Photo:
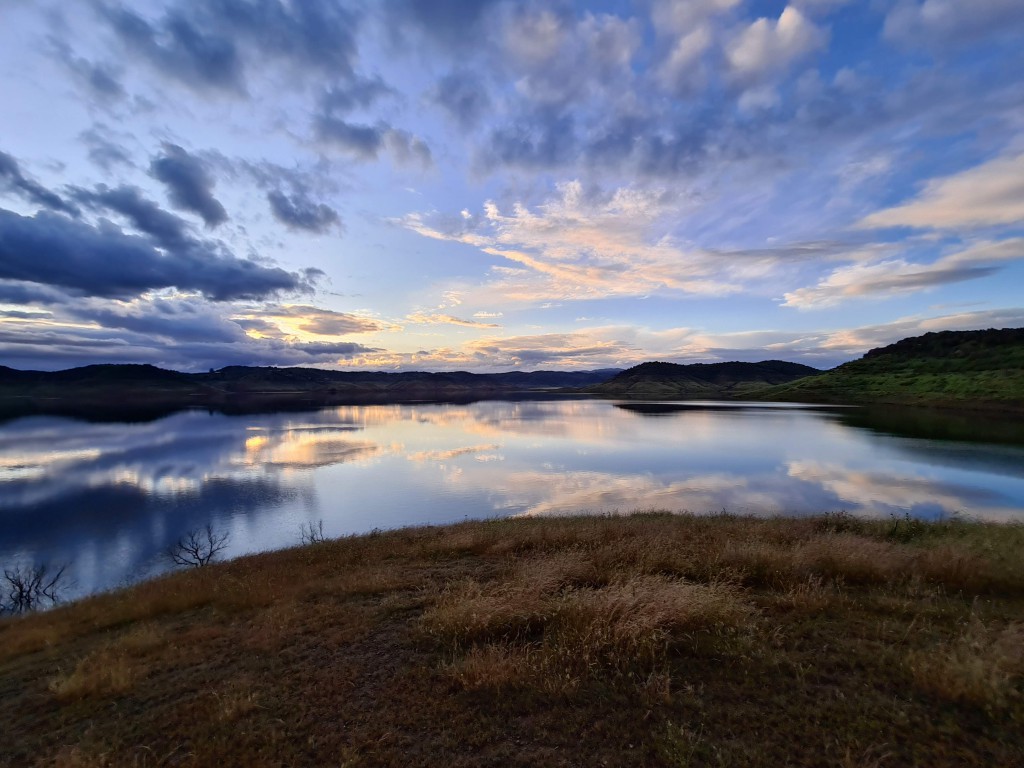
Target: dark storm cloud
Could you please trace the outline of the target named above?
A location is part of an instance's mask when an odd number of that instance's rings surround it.
[[[303,64],[319,68],[332,75],[351,75],[357,52],[355,34],[358,24],[358,16],[343,3],[332,0],[285,2],[281,0],[211,0],[200,5],[201,11],[210,23],[227,35],[240,37],[249,42],[260,56],[271,54]]]
[[[298,274],[240,259],[207,243],[192,242],[180,250],[162,253],[146,238],[127,234],[109,222],[101,221],[96,227],[44,211],[28,218],[0,208],[0,278],[56,286],[87,295],[122,298],[135,296],[153,289],[172,287],[202,292],[210,300],[261,299],[283,293],[310,290],[316,271]]]
[[[33,329],[28,325],[9,332],[0,327],[0,356],[6,364],[16,368],[54,370],[96,363],[146,363],[181,371],[200,371],[232,365],[258,366],[263,365],[286,366],[334,363],[340,359],[383,350],[349,342],[293,343],[283,340],[242,338],[236,341],[221,342],[216,339],[175,340],[172,336],[156,340],[146,333],[120,328],[81,328]]]
[[[45,312],[17,310],[0,310],[0,317],[12,319],[34,320],[39,319],[48,319],[53,317],[53,313]]]
[[[385,144],[391,154],[400,165],[413,165],[425,169],[430,168],[433,163],[432,153],[428,145],[419,138],[406,131],[398,129],[390,129],[385,136]]]
[[[499,4],[500,0],[432,0],[426,3],[419,0],[390,0],[387,4],[387,20],[392,31],[417,33],[442,46],[460,48],[472,47],[479,44],[478,34],[485,23],[490,9]]]
[[[127,218],[135,229],[151,236],[160,246],[170,249],[180,249],[195,244],[195,240],[188,235],[188,225],[183,219],[161,208],[154,202],[144,197],[138,188],[125,185],[115,188],[100,185],[94,190],[75,188],[70,192],[78,202],[85,206],[95,209],[104,209],[118,213]]]
[[[125,148],[112,139],[110,130],[102,124],[98,124],[78,135],[79,140],[87,147],[89,159],[99,167],[108,171],[117,164],[129,166],[133,165],[130,155]]]
[[[18,194],[28,201],[56,211],[60,211],[74,215],[78,214],[77,209],[63,200],[60,196],[24,175],[17,160],[7,153],[0,151],[0,188],[4,187]]]
[[[289,228],[318,233],[325,232],[333,226],[341,226],[340,219],[336,211],[326,204],[313,202],[303,191],[288,195],[279,190],[272,190],[267,193],[267,198],[275,218]]]
[[[437,84],[432,94],[433,101],[437,104],[463,128],[467,129],[476,126],[488,110],[491,102],[486,90],[480,80],[471,73],[455,71],[444,76]]]
[[[152,161],[150,167],[150,174],[167,186],[172,204],[179,209],[191,211],[201,216],[208,227],[214,227],[226,221],[228,217],[225,208],[214,196],[212,190],[215,182],[202,162],[178,145],[167,143],[163,144],[163,154]]]
[[[393,94],[394,90],[385,84],[378,76],[374,78],[356,78],[347,83],[337,84],[325,90],[320,100],[322,111],[333,114],[346,114],[356,109],[364,109],[372,105],[382,97]]]
[[[315,2],[284,2],[280,0],[211,0],[201,3],[179,3],[159,19],[151,21],[120,5],[107,5],[101,13],[127,49],[165,75],[193,89],[244,93],[247,57],[261,63],[269,57],[295,64],[300,69],[315,68],[334,77],[351,78],[357,53],[355,35],[359,17],[341,2],[322,0]]]
[[[160,22],[153,24],[126,7],[105,7],[102,12],[113,30],[126,47],[165,75],[178,80],[191,87],[240,92],[244,90],[242,64],[239,52],[231,38],[201,29],[182,13],[175,11],[168,13]]]
[[[388,127],[383,124],[373,126],[352,123],[328,114],[316,115],[314,126],[317,137],[320,141],[334,146],[363,160],[375,160],[383,146]]]
[[[39,304],[55,304],[63,302],[67,299],[66,294],[51,288],[28,282],[0,280],[0,303],[20,305]]]
[[[53,48],[56,59],[62,63],[77,81],[84,85],[94,99],[101,101],[115,101],[126,96],[124,88],[111,66],[103,63],[97,63],[75,55],[65,41],[53,36],[50,41]]]
[[[158,337],[172,343],[193,342],[220,343],[232,343],[243,342],[247,338],[242,328],[221,315],[216,308],[197,300],[187,299],[164,300],[158,302],[127,305],[94,302],[71,307],[68,313],[75,319],[93,322],[107,329],[124,329],[148,338]]]
[[[510,166],[531,169],[547,169],[563,165],[575,159],[580,153],[580,140],[575,134],[575,123],[571,116],[554,109],[543,109],[533,111],[519,119],[494,130],[487,145],[479,156],[485,167]]]

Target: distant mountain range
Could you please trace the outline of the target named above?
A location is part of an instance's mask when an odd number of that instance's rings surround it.
[[[72,404],[77,408],[168,408],[186,405],[209,405],[224,409],[267,406],[296,407],[345,402],[397,402],[415,400],[463,400],[531,393],[573,393],[625,399],[754,399],[849,404],[880,403],[981,408],[1024,412],[1024,329],[929,333],[868,352],[860,359],[823,372],[809,366],[779,360],[693,364],[647,362],[626,370],[508,372],[504,373],[335,371],[322,369],[231,366],[206,373],[183,373],[146,365],[93,365],[56,372],[24,371],[0,366],[0,411],[17,411],[27,402],[35,410],[55,412]]]
[[[739,397],[770,386],[786,383],[822,373],[818,369],[800,364],[775,360],[755,363],[731,362],[704,364],[678,364],[663,362],[647,362],[621,372],[604,382],[585,387],[586,392],[610,397],[631,398],[707,398]]]
[[[245,396],[281,396],[298,395],[314,397],[374,396],[404,398],[433,398],[488,393],[531,392],[581,388],[608,379],[621,370],[511,372],[490,374],[478,374],[460,371],[439,373],[419,372],[336,371],[323,369],[232,366],[206,373],[184,373],[146,365],[100,364],[53,372],[22,371],[0,366],[0,394],[33,397],[70,397],[96,399],[120,396],[173,397],[192,397],[198,400]]]

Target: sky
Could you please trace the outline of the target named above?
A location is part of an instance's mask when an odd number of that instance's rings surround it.
[[[237,365],[311,366],[344,369],[489,371],[627,367],[646,360],[685,362],[782,359],[828,368],[901,338],[936,330],[1024,327],[1024,2],[1013,0],[638,0],[590,2],[507,0],[108,0],[0,0],[0,365],[48,371],[93,363],[146,363],[190,372]]]

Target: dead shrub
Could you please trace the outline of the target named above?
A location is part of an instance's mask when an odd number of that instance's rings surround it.
[[[434,605],[426,610],[422,619],[423,624],[429,634],[466,646],[492,640],[515,640],[539,631],[547,618],[548,607],[539,591],[516,584],[495,586],[483,585],[470,578],[448,586],[442,592]]]
[[[138,662],[133,662],[122,652],[109,648],[105,648],[81,658],[69,674],[59,674],[50,681],[49,689],[58,700],[65,703],[89,697],[106,697],[124,694],[132,690],[136,682],[143,674],[143,668]]]
[[[545,651],[558,658],[562,664],[582,672],[600,669],[611,669],[623,673],[636,671],[651,672],[664,657],[669,648],[693,640],[698,632],[738,628],[745,625],[753,618],[754,610],[742,597],[738,587],[728,583],[695,584],[662,576],[638,576],[602,589],[576,589],[562,597],[553,615],[551,631],[545,633]]]
[[[472,648],[462,657],[447,667],[447,671],[454,680],[466,689],[485,688],[501,689],[521,686],[529,682],[537,670],[531,658],[529,649],[516,647],[505,644],[490,644]]]
[[[989,627],[976,617],[972,617],[960,636],[950,642],[928,651],[919,651],[908,655],[907,664],[914,681],[921,689],[946,700],[971,703],[987,709],[1000,709],[1021,698],[1020,684],[1024,677],[1024,624],[1015,623],[1000,629]]]

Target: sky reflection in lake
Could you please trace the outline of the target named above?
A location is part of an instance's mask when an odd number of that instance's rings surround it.
[[[81,595],[164,570],[163,550],[186,530],[210,523],[231,533],[230,555],[297,544],[301,523],[321,519],[329,536],[390,527],[509,515],[539,515],[655,509],[762,514],[804,514],[841,509],[872,516],[912,514],[929,517],[960,513],[987,519],[1024,519],[1024,450],[1020,446],[942,441],[896,435],[851,421],[847,414],[819,409],[621,405],[600,401],[565,400],[436,405],[346,406],[314,412],[233,416],[189,410],[149,423],[93,423],[53,417],[29,417],[0,425],[0,561],[70,562]]]

